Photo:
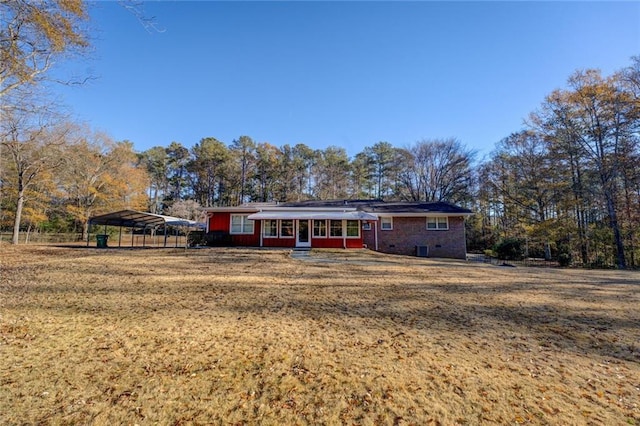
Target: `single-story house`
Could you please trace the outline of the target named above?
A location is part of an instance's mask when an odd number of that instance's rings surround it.
[[[386,202],[379,200],[340,200],[336,201],[311,201],[280,203],[250,203],[234,207],[217,207],[203,208],[207,215],[206,228],[209,241],[236,246],[310,248],[368,248],[385,253],[465,259],[466,255],[466,245],[464,219],[473,213],[469,210],[446,202]]]

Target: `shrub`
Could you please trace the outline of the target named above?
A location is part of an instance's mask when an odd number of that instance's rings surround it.
[[[523,241],[519,239],[515,238],[507,238],[500,241],[494,248],[498,258],[502,260],[521,260],[524,258]]]
[[[571,253],[567,252],[561,252],[563,253],[559,253],[558,258],[559,265],[562,267],[566,267],[571,265],[572,259]]]

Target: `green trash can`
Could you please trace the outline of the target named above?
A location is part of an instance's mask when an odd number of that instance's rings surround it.
[[[97,236],[96,234],[97,243],[97,247],[100,248],[107,248],[108,235],[106,234],[98,234]]]

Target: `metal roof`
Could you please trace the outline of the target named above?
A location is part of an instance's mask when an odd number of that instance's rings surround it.
[[[472,211],[447,202],[385,202],[381,200],[374,199],[372,200],[336,200],[322,201],[314,200],[299,202],[283,203],[279,205],[280,207],[305,208],[309,207],[318,208],[335,208],[339,207],[352,208],[374,214],[403,214],[424,215],[435,214],[458,215],[471,215]]]
[[[312,211],[319,214],[329,211],[356,211],[365,212],[373,215],[390,216],[468,216],[472,214],[471,210],[446,202],[386,202],[380,199],[362,200],[358,199],[354,200],[310,200],[298,202],[272,203],[251,203],[233,207],[210,207],[202,210],[212,213],[221,212],[238,212],[249,213],[254,212],[267,213],[286,211]],[[263,215],[256,218],[268,218]],[[255,214],[249,218],[254,219]]]
[[[344,219],[349,220],[369,220],[373,221],[377,220],[377,216],[367,213],[359,211],[305,211],[279,210],[265,210],[248,216],[248,219],[253,220],[297,219],[302,220],[312,219],[321,220],[329,219],[334,220],[340,220]]]
[[[140,228],[164,226],[181,226],[204,227],[204,225],[195,221],[169,216],[155,214],[131,210],[123,210],[92,217],[89,219],[89,223],[95,225],[102,225],[121,226],[135,228]]]
[[[404,213],[409,214],[435,214],[458,215],[471,215],[472,211],[447,202],[389,202],[387,203],[373,203],[362,208],[368,212],[381,214],[385,213],[390,214],[400,214]]]

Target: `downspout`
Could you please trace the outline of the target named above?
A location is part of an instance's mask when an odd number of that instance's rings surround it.
[[[263,245],[263,232],[265,221],[266,220],[261,220],[260,223],[260,246],[262,249]]]

